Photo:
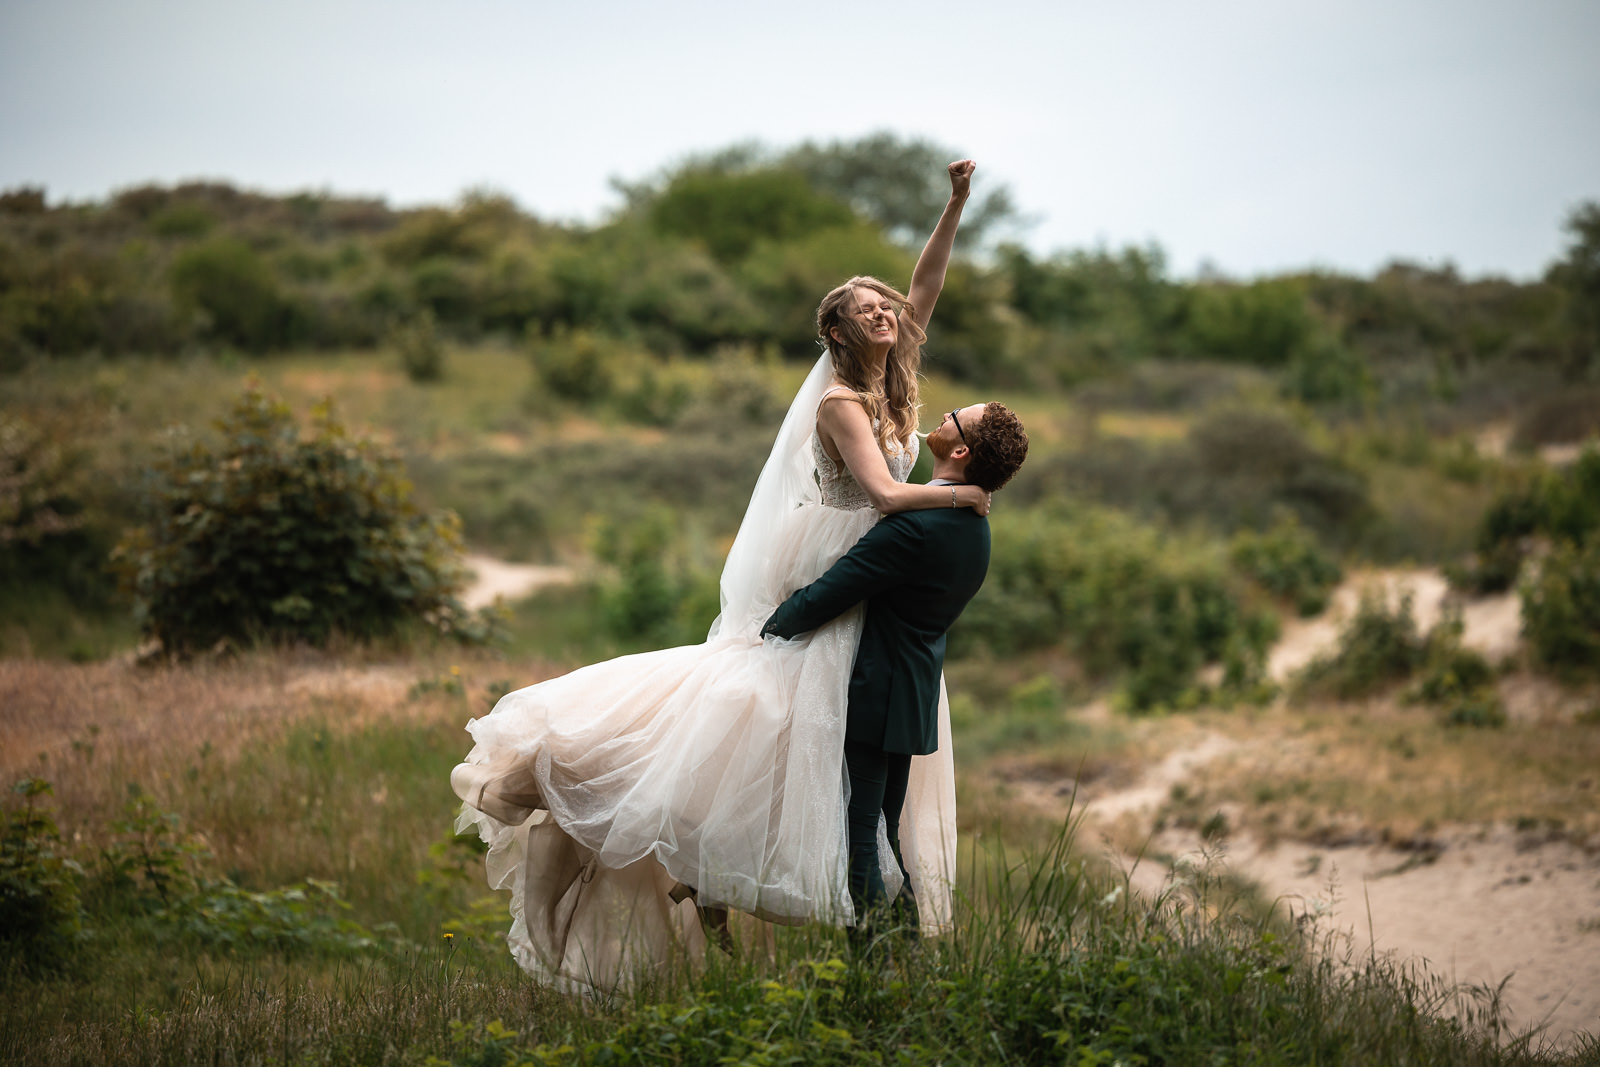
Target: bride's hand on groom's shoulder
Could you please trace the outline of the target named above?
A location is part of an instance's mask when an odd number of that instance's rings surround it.
[[[992,506],[992,494],[977,486],[968,484],[957,487],[955,499],[958,506],[972,508],[979,516],[988,516]]]

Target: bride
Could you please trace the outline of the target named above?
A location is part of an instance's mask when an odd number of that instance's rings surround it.
[[[949,488],[905,483],[917,456],[918,372],[927,323],[939,294],[975,165],[966,159],[948,165],[952,194],[914,269],[908,297],[870,277],[854,277],[825,296],[816,316],[824,351],[790,406],[721,575],[721,612],[704,643],[620,657],[508,694],[487,717],[467,723],[475,745],[450,780],[463,805],[457,832],[475,827],[486,844],[490,884],[511,891],[510,950],[523,968],[544,981],[574,991],[612,988],[638,969],[666,959],[674,943],[700,944],[701,918],[735,908],[775,922],[855,923],[847,881],[843,745],[848,684],[862,622],[859,606],[799,641],[762,643],[759,627],[788,593],[822,575],[882,514],[953,505]],[[947,705],[941,692],[938,752],[914,759],[902,827],[903,854],[927,933],[948,927],[955,856],[954,778]],[[989,495],[975,486],[959,486],[954,503],[988,513]],[[880,839],[885,881],[892,896],[903,881],[899,865]]]

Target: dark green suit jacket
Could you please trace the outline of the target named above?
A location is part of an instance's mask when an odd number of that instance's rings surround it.
[[[937,707],[947,630],[982,585],[991,553],[988,521],[965,507],[904,512],[884,518],[819,579],[790,596],[765,623],[762,633],[789,638],[816,628],[859,602],[866,601],[865,621],[849,687],[846,739],[879,746],[886,752],[920,755],[937,750]]]

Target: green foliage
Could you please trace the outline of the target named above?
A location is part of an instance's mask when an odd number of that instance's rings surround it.
[[[203,843],[183,833],[179,814],[162,810],[152,795],[132,783],[122,816],[109,824],[116,837],[101,853],[96,882],[97,895],[113,907],[140,913],[164,913],[191,897],[200,888],[199,865],[212,857]]]
[[[1222,1063],[1555,1063],[1517,1043],[1503,1049],[1482,1027],[1440,1017],[1449,1008],[1493,1028],[1503,1020],[1472,1002],[1485,991],[1463,990],[1382,958],[1353,958],[1329,938],[1319,943],[1310,917],[1292,927],[1248,912],[1205,866],[1189,867],[1152,902],[1130,900],[1125,885],[1097,881],[1064,847],[983,875],[970,913],[951,936],[919,946],[883,941],[872,950],[846,953],[825,942],[779,946],[779,969],[712,962],[697,979],[616,1005],[586,1025],[551,1025],[548,1016],[526,1016],[527,1038],[499,1016],[487,1023],[452,1022],[449,1052],[434,1067],[501,1067],[514,1064],[779,1064],[1058,1063],[1084,1065]]]
[[[718,573],[707,560],[695,557],[693,539],[682,536],[676,514],[666,507],[654,506],[630,521],[599,523],[594,536],[595,557],[616,571],[616,577],[599,583],[599,608],[602,627],[615,638],[661,648],[702,641],[719,608]]]
[[[1243,362],[1263,366],[1282,366],[1309,341],[1315,329],[1304,288],[1296,279],[1271,279],[1244,285],[1221,282],[1200,284],[1189,291],[1184,333],[1196,352],[1212,358]]]
[[[1283,392],[1292,398],[1313,404],[1349,404],[1365,400],[1372,392],[1374,382],[1360,353],[1327,330],[1319,330],[1304,338],[1293,348],[1284,371]]]
[[[350,904],[341,899],[337,884],[308,878],[300,884],[259,892],[244,890],[227,880],[212,884],[161,915],[183,934],[202,944],[227,951],[251,950],[284,953],[350,954],[379,946],[373,933],[347,916]]]
[[[1317,540],[1301,525],[1292,512],[1283,511],[1266,532],[1244,530],[1234,535],[1230,543],[1230,556],[1234,566],[1273,595],[1289,601],[1303,617],[1316,615],[1326,607],[1330,593],[1342,579],[1343,572],[1337,561],[1324,552]]]
[[[1355,615],[1341,632],[1336,652],[1313,659],[1295,679],[1294,690],[1297,699],[1327,697],[1344,701],[1364,697],[1409,678],[1425,662],[1426,646],[1415,621],[1410,592],[1404,594],[1392,609],[1382,593],[1369,590],[1362,595]]]
[[[280,348],[296,343],[304,336],[300,309],[283,292],[275,274],[248,244],[233,238],[221,237],[179,253],[173,262],[169,276],[176,302],[203,316],[203,334],[239,348],[258,351]]]
[[[537,377],[534,389],[561,399],[582,403],[594,403],[610,396],[622,374],[621,345],[588,330],[557,329],[549,338],[535,338],[532,343],[533,360]]]
[[[1343,460],[1313,444],[1297,424],[1280,412],[1230,405],[1198,418],[1183,441],[1157,446],[1119,438],[1096,439],[1081,451],[1058,453],[1030,466],[1027,480],[1019,479],[1018,493],[1030,500],[1068,492],[1180,526],[1200,522],[1220,532],[1267,528],[1286,510],[1325,544],[1345,546],[1355,541],[1372,521],[1374,510],[1366,477]]]
[[[10,569],[4,565],[16,549],[63,535],[81,526],[87,450],[66,419],[43,417],[21,411],[0,411],[0,572]]]
[[[740,276],[759,305],[770,308],[770,337],[791,355],[816,353],[816,309],[825,293],[856,274],[873,275],[891,283],[908,284],[914,262],[904,250],[892,244],[874,226],[859,222],[827,228],[783,242],[765,242],[755,247],[741,269]]]
[[[1454,584],[1478,592],[1499,592],[1511,587],[1520,573],[1525,555],[1536,541],[1581,547],[1596,540],[1600,525],[1600,447],[1590,446],[1565,470],[1541,469],[1526,486],[1513,487],[1499,494],[1486,513],[1478,531],[1475,556],[1467,565],[1455,567],[1449,573]]]
[[[425,309],[407,322],[398,326],[390,336],[390,343],[398,354],[402,366],[411,381],[420,384],[437,382],[444,377],[444,350],[439,338],[435,318],[431,310]]]
[[[1407,694],[1408,699],[1424,702],[1440,710],[1443,722],[1451,726],[1502,727],[1507,719],[1503,703],[1494,687],[1494,670],[1483,655],[1460,644],[1464,626],[1458,613],[1444,616],[1430,631],[1425,642],[1420,676]]]
[[[650,205],[650,221],[662,233],[703,243],[717,261],[728,264],[743,260],[758,243],[765,241],[783,242],[803,238],[818,231],[853,223],[853,214],[844,203],[817,193],[800,173],[778,170],[762,170],[738,173],[685,170],[674,177]]]
[[[1342,630],[1335,652],[1314,658],[1295,678],[1291,690],[1296,700],[1322,699],[1351,700],[1373,695],[1414,678],[1403,697],[1433,706],[1447,726],[1498,727],[1506,722],[1505,708],[1494,686],[1494,671],[1482,655],[1461,645],[1463,626],[1458,613],[1447,613],[1425,636],[1418,633],[1409,591],[1392,608],[1383,593],[1368,589],[1362,596],[1356,614]]]
[[[1590,536],[1583,544],[1559,541],[1539,563],[1537,573],[1521,586],[1523,630],[1539,663],[1562,674],[1591,675],[1600,670],[1600,536]],[[1591,451],[1599,467],[1600,452]]]
[[[36,974],[59,970],[72,960],[82,929],[83,912],[80,903],[81,867],[70,855],[43,800],[54,792],[48,782],[38,778],[26,778],[12,785],[12,794],[21,799],[20,806],[7,805],[4,814],[4,830],[0,842],[0,950],[8,962],[15,962],[26,973]]]
[[[198,441],[176,449],[153,474],[149,524],[128,533],[113,556],[145,633],[174,653],[257,639],[326,641],[337,632],[364,639],[390,634],[417,621],[461,638],[482,639],[484,622],[469,615],[455,597],[463,582],[458,519],[447,513],[422,514],[413,503],[397,457],[369,440],[350,437],[325,404],[314,411],[313,435],[303,438],[287,406],[251,385],[217,426],[222,440],[215,448]]]
[[[1182,288],[1167,278],[1165,257],[1159,246],[1129,247],[1116,254],[1104,249],[1063,253],[1040,262],[1017,244],[1000,247],[998,271],[1008,283],[1011,307],[1035,324],[1065,331],[1065,342],[1077,360],[1088,365],[1126,364],[1171,352],[1183,309]]]
[[[962,157],[958,151],[920,138],[905,140],[885,130],[853,141],[835,141],[823,145],[808,141],[782,154],[777,164],[804,175],[815,189],[851,206],[856,212],[880,225],[893,240],[909,248],[919,248],[937,222],[951,194],[946,165]],[[1020,217],[1008,188],[985,174],[963,212],[960,240],[969,248],[982,244],[995,230],[1017,222]]]
[[[1571,237],[1566,256],[1550,269],[1550,280],[1562,290],[1566,300],[1565,318],[1572,331],[1567,364],[1571,373],[1592,378],[1600,375],[1600,202],[1588,201],[1574,208],[1565,226]]]
[[[993,521],[994,548],[986,583],[951,636],[956,651],[979,642],[1002,656],[1033,648],[1062,644],[1095,676],[1120,678],[1126,700],[1136,711],[1200,700],[1203,691],[1195,675],[1206,663],[1223,662],[1226,687],[1236,690],[1257,680],[1276,620],[1252,601],[1239,579],[1231,573],[1219,545],[1172,537],[1115,512],[1088,506],[998,514]]]

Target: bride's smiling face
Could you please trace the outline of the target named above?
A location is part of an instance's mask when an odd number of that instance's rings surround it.
[[[887,297],[868,287],[858,286],[853,290],[852,305],[849,313],[864,333],[868,344],[875,347],[882,346],[885,351],[897,340],[899,323],[893,302]]]

